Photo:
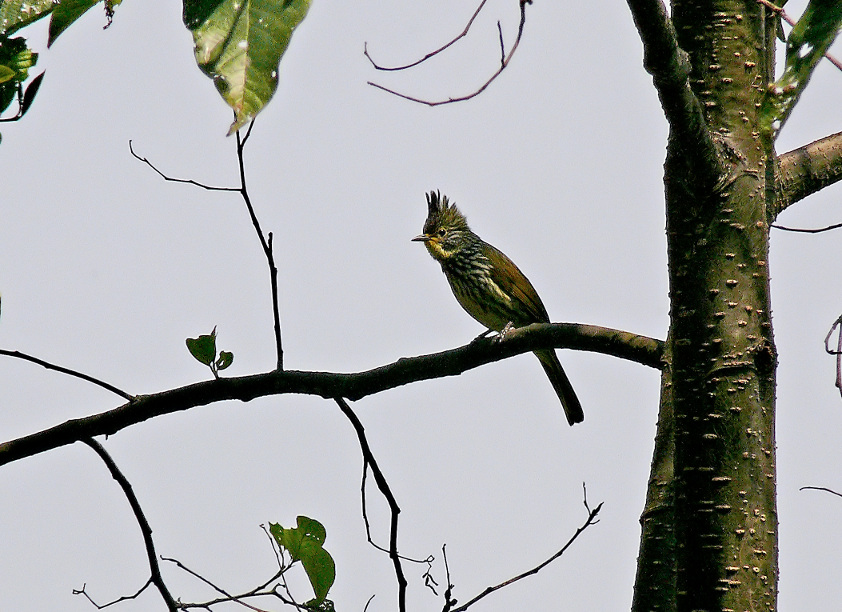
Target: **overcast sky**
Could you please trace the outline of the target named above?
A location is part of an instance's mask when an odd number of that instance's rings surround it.
[[[524,39],[509,69],[477,100],[431,109],[387,95],[365,84],[369,79],[430,99],[461,95],[480,85],[499,63],[497,19],[510,46],[518,25],[517,3],[491,0],[469,36],[447,54],[406,74],[375,73],[361,52],[366,40],[373,57],[387,64],[413,61],[460,31],[476,7],[473,2],[316,1],[282,61],[278,94],[258,119],[245,156],[251,196],[264,229],[275,234],[286,367],[350,372],[465,344],[483,330],[456,303],[438,266],[412,237],[420,232],[426,213],[425,190],[440,189],[458,203],[477,232],[514,259],[537,287],[553,320],[597,324],[665,338],[668,316],[662,173],[666,128],[628,9],[623,2],[562,3],[539,1],[529,7]],[[234,140],[225,137],[231,113],[196,66],[178,3],[150,0],[121,4],[108,31],[99,8],[90,12],[46,52],[46,23],[24,30],[48,74],[26,120],[1,126],[0,345],[84,371],[133,393],[150,393],[208,378],[210,373],[188,355],[183,339],[217,328],[219,347],[235,354],[230,376],[270,370],[275,361],[266,264],[242,203],[236,196],[165,182],[129,155],[128,142],[168,174],[219,185],[237,184]],[[658,372],[601,355],[561,351],[561,359],[585,407],[585,424],[570,428],[537,361],[529,354],[448,379],[411,385],[354,403],[401,507],[400,552],[415,557],[437,556],[432,574],[444,585],[441,546],[446,542],[455,598],[462,600],[547,558],[583,523],[582,481],[592,505],[605,501],[601,517],[556,564],[475,606],[480,609],[628,610],[657,412]],[[338,578],[330,595],[340,611],[361,610],[373,593],[372,612],[396,609],[394,577],[389,559],[366,544],[359,508],[361,458],[353,431],[332,402],[310,397],[287,396],[198,408],[131,427],[104,442],[144,505],[160,553],[177,559],[230,591],[245,590],[272,575],[274,558],[259,525],[271,521],[290,526],[301,513],[324,523]],[[801,235],[778,232],[772,236],[771,260],[775,333],[779,348],[778,445],[781,609],[827,609],[841,601],[842,499],[798,487],[810,485],[842,489],[842,403],[821,340],[842,308],[842,289],[835,275],[842,234]],[[140,533],[124,497],[92,450],[79,443],[0,468],[0,609],[90,611],[90,604],[70,591],[83,585],[101,602],[131,593],[149,577]],[[0,362],[0,428],[4,441],[116,406],[120,399],[91,385],[5,357]],[[824,62],[777,143],[780,153],[842,129],[842,73]],[[782,224],[815,227],[841,221],[842,187],[837,185],[782,214]],[[408,565],[410,610],[442,609],[420,579],[425,567]],[[213,595],[194,579],[165,564],[174,595],[193,602]],[[372,488],[369,495],[373,535],[385,546],[389,530],[385,507]],[[164,610],[155,591],[117,610]],[[791,0],[786,9],[797,16],[805,3]],[[309,597],[304,583],[296,583],[301,601]]]

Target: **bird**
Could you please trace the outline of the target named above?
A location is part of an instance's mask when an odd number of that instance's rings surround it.
[[[533,285],[509,257],[482,239],[470,229],[464,214],[439,191],[430,191],[426,196],[429,211],[422,232],[411,241],[423,242],[431,256],[440,264],[455,297],[465,311],[491,331],[503,333],[513,326],[520,327],[534,323],[550,323],[546,308]],[[534,351],[560,400],[568,421],[571,426],[584,420],[583,408],[553,349]]]

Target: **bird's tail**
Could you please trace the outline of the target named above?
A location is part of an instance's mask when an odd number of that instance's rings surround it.
[[[564,371],[558,359],[554,350],[548,350],[535,352],[554,389],[560,400],[568,421],[571,426],[584,420],[584,413],[581,405],[570,381]]]

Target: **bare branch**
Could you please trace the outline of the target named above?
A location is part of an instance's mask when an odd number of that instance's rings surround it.
[[[842,497],[842,493],[840,493],[825,487],[805,486],[798,490],[817,490],[827,492],[837,496]]]
[[[216,191],[237,192],[240,188],[232,187],[225,187],[213,186],[198,182],[194,180],[171,177],[165,174],[149,161],[147,158],[139,156],[133,149],[133,141],[129,140],[128,142],[131,155],[148,166],[160,176],[164,181],[181,183],[193,185],[209,191]]]
[[[47,369],[56,371],[90,382],[103,388],[129,401],[134,401],[134,396],[108,383],[83,373],[45,361],[41,359],[18,351],[0,349],[0,355],[3,355],[24,360],[41,366]]]
[[[95,451],[105,464],[114,480],[118,483],[128,501],[137,521],[142,533],[151,575],[149,582],[155,585],[165,602],[170,612],[177,612],[178,606],[168,589],[161,574],[152,537],[152,530],[136,496],[128,480],[119,469],[114,461],[101,444],[91,438],[81,440]]]
[[[353,400],[418,381],[458,375],[473,368],[537,349],[566,348],[598,352],[634,361],[655,368],[661,368],[662,341],[614,329],[567,323],[535,324],[510,331],[502,341],[495,338],[477,338],[468,345],[439,353],[400,359],[390,364],[359,373],[339,373],[304,371],[276,371],[239,377],[213,379],[149,395],[139,395],[132,401],[105,412],[67,421],[54,427],[0,444],[0,465],[14,461],[97,435],[111,435],[122,429],[158,416],[226,400],[249,401],[259,397],[292,393],[316,395],[329,399],[343,397]]]
[[[467,35],[475,20],[488,0],[483,0],[467,23],[463,31],[454,38],[442,46],[435,50],[428,53],[420,59],[408,64],[391,67],[382,66],[375,62],[369,53],[367,47],[367,41],[364,45],[364,54],[368,59],[374,68],[381,71],[399,71],[408,69],[418,65],[440,53],[448,48]]]
[[[262,609],[248,603],[244,599],[272,596],[278,598],[284,603],[302,609],[303,607],[290,600],[283,598],[274,589],[269,589],[268,585],[280,578],[286,568],[279,570],[273,577],[249,591],[239,594],[232,594],[217,585],[197,572],[189,568],[177,559],[165,557],[161,557],[161,561],[166,561],[174,564],[182,570],[198,579],[222,595],[215,599],[204,602],[187,603],[183,602],[179,603],[180,609],[184,610],[195,609],[209,609],[213,606],[222,603],[234,602],[256,612],[264,612]]]
[[[774,220],[780,212],[796,202],[842,179],[842,131],[826,137],[779,156],[779,174],[776,198],[776,209],[770,212],[770,220]]]
[[[164,173],[147,159],[139,156],[134,152],[131,139],[129,145],[131,154],[137,159],[147,165],[166,181],[190,184],[211,191],[239,192],[246,206],[249,216],[258,238],[269,268],[275,341],[277,358],[276,365],[278,370],[283,370],[283,354],[279,308],[277,270],[274,257],[272,233],[264,234],[255,212],[247,189],[244,159],[244,148],[251,134],[254,123],[252,119],[244,136],[240,135],[240,129],[236,133],[236,147],[240,180],[240,187],[219,187],[211,186],[189,179],[174,178]]]
[[[406,612],[406,593],[407,581],[403,572],[401,561],[397,546],[398,528],[398,518],[400,509],[384,475],[380,469],[368,443],[364,427],[359,419],[344,399],[340,397],[333,398],[342,412],[351,423],[357,435],[361,450],[363,454],[364,462],[371,466],[372,473],[379,490],[386,500],[390,509],[390,528],[389,555],[393,563],[398,584],[398,612]]]
[[[771,223],[770,227],[781,230],[798,233],[809,233],[814,234],[832,230],[842,228],[842,223],[839,223],[819,228],[794,228]]]
[[[824,341],[826,353],[836,356],[836,378],[835,385],[842,395],[842,314],[835,321],[828,332]],[[837,346],[836,350],[830,349],[829,344],[830,337],[837,328],[839,329],[837,336]]]
[[[585,521],[575,532],[560,550],[549,558],[533,568],[516,576],[496,585],[487,587],[486,589],[466,603],[458,607],[451,610],[446,605],[445,612],[463,612],[475,603],[494,592],[500,589],[510,585],[522,579],[535,574],[558,558],[563,555],[566,551],[581,534],[589,527],[597,523],[596,517],[601,510],[603,503],[598,504],[592,511],[587,504],[587,498],[585,497],[585,506],[588,511],[588,515]]]
[[[501,61],[501,65],[495,73],[477,89],[470,93],[459,97],[452,97],[442,100],[433,101],[420,98],[401,93],[371,81],[368,82],[369,85],[406,100],[426,105],[432,107],[469,100],[481,94],[503,71],[509,64],[520,43],[523,33],[526,17],[526,13],[525,8],[527,4],[531,4],[532,0],[520,0],[520,11],[521,15],[518,29],[518,33],[512,47],[507,55],[503,54]],[[501,32],[501,48],[503,45]]]
[[[691,89],[689,79],[691,69],[687,53],[679,47],[674,27],[662,0],[626,0],[643,44],[644,53],[643,66],[652,77],[666,118],[670,126],[671,137],[682,144],[682,151],[687,157],[687,166],[693,169],[692,176],[698,193],[717,192],[719,184],[726,173],[718,155],[718,147],[707,126],[700,102]]]
[[[131,595],[125,595],[117,598],[104,604],[98,604],[86,590],[87,585],[85,583],[81,589],[72,589],[72,595],[82,595],[95,607],[101,610],[123,602],[135,599],[141,595],[152,583],[151,577],[140,589]]]
[[[240,178],[240,187],[239,191],[246,205],[253,226],[256,232],[269,268],[275,341],[276,345],[276,366],[278,370],[283,370],[283,353],[280,322],[278,288],[278,270],[275,264],[273,246],[273,235],[270,231],[267,236],[263,232],[251,202],[246,183],[246,177],[243,152],[246,143],[251,133],[254,122],[253,119],[244,137],[241,138],[239,130],[236,132],[237,154]]]

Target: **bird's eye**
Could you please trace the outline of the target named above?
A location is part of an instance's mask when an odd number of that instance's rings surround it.
[[[437,231],[437,235],[440,237],[444,237],[447,233],[447,231],[445,228],[441,228]]]

